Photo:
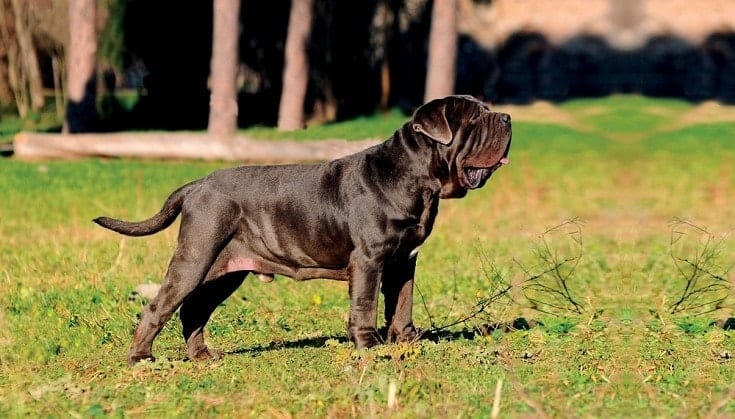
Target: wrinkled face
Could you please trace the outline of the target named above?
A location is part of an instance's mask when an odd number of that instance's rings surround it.
[[[460,148],[456,160],[459,176],[459,182],[465,189],[474,189],[482,186],[496,169],[505,164],[509,163],[508,156],[511,137],[511,123],[509,114],[492,112],[485,108],[463,127],[465,132],[463,144],[458,144]]]
[[[508,156],[512,134],[510,115],[503,113],[493,112],[483,103],[469,96],[451,96],[443,99],[438,99],[428,103],[417,110],[412,121],[414,130],[428,136],[437,142],[436,146],[446,165],[446,175],[442,181],[443,185],[441,193],[441,198],[463,197],[468,190],[482,187],[496,169],[509,162]]]

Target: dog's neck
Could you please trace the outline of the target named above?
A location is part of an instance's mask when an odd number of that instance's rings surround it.
[[[456,164],[454,163],[456,159],[454,146],[441,144],[425,135],[414,131],[411,121],[405,124],[388,140],[381,146],[386,152],[400,154],[400,159],[393,160],[403,163],[408,167],[412,165],[427,166],[427,171],[419,176],[423,178],[430,177],[433,182],[432,188],[438,191],[440,198],[462,198],[468,191],[459,184]]]
[[[433,145],[420,143],[425,140],[405,126],[384,142],[353,156],[364,161],[362,162],[364,174],[367,179],[381,179],[393,185],[405,185],[401,187],[389,188],[387,192],[394,193],[423,195],[427,193],[437,196],[442,187],[440,176],[441,175]]]

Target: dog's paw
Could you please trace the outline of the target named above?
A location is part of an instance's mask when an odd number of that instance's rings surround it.
[[[388,328],[388,332],[387,336],[388,342],[394,343],[403,342],[411,342],[415,341],[419,338],[420,334],[413,324],[409,324],[401,330],[397,330],[392,326]]]
[[[349,335],[350,335],[350,339],[355,345],[356,349],[360,349],[369,348],[383,343],[376,329],[372,328],[370,329],[350,330]]]
[[[128,366],[131,367],[143,361],[155,362],[156,358],[151,354],[131,354],[128,358]]]
[[[196,361],[212,360],[210,359],[216,360],[222,358],[224,352],[217,350],[205,347],[193,354],[188,354],[188,359]]]

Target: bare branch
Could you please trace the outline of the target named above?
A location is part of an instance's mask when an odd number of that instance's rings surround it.
[[[577,302],[569,286],[569,282],[573,276],[583,255],[583,246],[582,223],[579,219],[574,218],[548,229],[541,234],[533,254],[540,262],[541,272],[534,274],[516,261],[528,278],[523,281],[523,288],[524,294],[535,310],[549,314],[560,314],[557,312],[572,312],[580,314],[584,311],[583,306]],[[560,245],[553,243],[555,237],[564,239]]]
[[[671,314],[686,312],[696,315],[706,314],[721,309],[731,290],[731,286],[725,275],[735,266],[731,264],[725,269],[719,264],[724,238],[718,238],[705,228],[698,226],[687,220],[676,219],[670,223],[671,230],[670,241],[670,256],[677,271],[684,283],[678,297],[670,307]]]
[[[426,333],[435,334],[458,325],[466,323],[481,316],[492,305],[504,299],[510,299],[510,291],[512,287],[501,271],[489,258],[487,254],[478,242],[476,248],[480,264],[480,269],[486,281],[487,286],[482,291],[485,296],[478,298],[474,306],[470,309],[469,313],[440,326],[436,325],[424,302],[424,308],[429,316],[431,325],[431,329]],[[457,297],[456,282],[452,302],[452,307],[454,307]],[[419,290],[419,294],[423,300],[423,296]],[[456,271],[454,276],[456,281]]]

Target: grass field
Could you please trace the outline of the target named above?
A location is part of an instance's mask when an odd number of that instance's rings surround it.
[[[354,351],[346,340],[347,285],[329,281],[294,282],[281,277],[269,285],[250,279],[220,307],[209,324],[208,342],[228,353],[221,361],[187,363],[178,319],[172,319],[155,343],[156,362],[127,368],[124,360],[143,301],[130,293],[140,283],[160,281],[175,243],[176,228],[145,239],[122,238],[91,223],[99,214],[138,220],[156,212],[171,189],[225,164],[197,162],[147,162],[115,160],[27,163],[4,159],[0,167],[0,416],[117,416],[414,417],[490,417],[495,400],[501,417],[694,417],[735,416],[735,333],[720,326],[732,313],[733,296],[727,296],[720,310],[703,314],[727,290],[711,286],[675,305],[682,295],[713,284],[730,286],[735,253],[735,109],[709,104],[696,106],[676,101],[617,96],[609,98],[507,108],[515,120],[510,165],[498,171],[485,187],[462,200],[443,201],[435,229],[419,256],[414,314],[417,325],[426,330],[461,322],[418,342]],[[366,119],[353,124],[365,136],[387,137],[402,117],[392,113],[382,120]],[[570,295],[551,308],[553,294],[534,292],[534,283],[558,290],[557,279],[563,279]],[[486,325],[521,318],[530,321],[530,330],[487,330]],[[490,300],[504,282],[512,285],[509,293],[474,316],[476,304]],[[532,308],[530,301],[538,299],[549,314]],[[340,126],[314,136],[334,136]]]

